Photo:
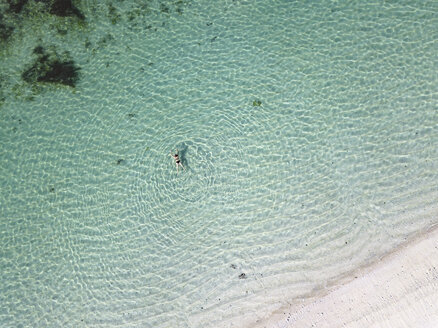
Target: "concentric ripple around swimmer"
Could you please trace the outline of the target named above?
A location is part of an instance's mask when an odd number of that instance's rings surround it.
[[[146,139],[155,139],[153,148],[146,147],[135,159],[133,164],[138,171],[138,177],[131,189],[131,193],[136,194],[138,201],[143,203],[146,211],[163,210],[164,204],[187,204],[201,203],[216,192],[215,185],[221,178],[221,172],[227,171],[228,159],[231,155],[236,162],[240,162],[244,155],[241,143],[242,135],[237,122],[224,110],[209,124],[194,126],[183,120],[175,125],[167,127],[167,131],[160,133],[158,138],[152,134],[144,137]],[[177,150],[183,167],[177,169],[174,158],[169,155]]]
[[[211,193],[215,178],[215,168],[212,159],[213,154],[208,149],[206,144],[187,141],[178,148],[180,158],[184,168],[180,167],[178,173],[174,159],[168,156],[170,147],[161,148],[156,153],[151,151],[145,152],[144,161],[155,161],[158,163],[144,175],[138,182],[144,185],[140,188],[139,200],[147,201],[152,206],[178,200],[189,203],[200,202]]]

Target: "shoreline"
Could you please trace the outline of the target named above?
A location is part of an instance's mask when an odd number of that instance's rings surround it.
[[[252,327],[257,328],[327,327],[406,327],[410,326],[431,327],[438,323],[438,254],[438,223],[410,236],[392,251],[380,257],[371,263],[363,266],[338,278],[333,284],[315,294],[295,300],[293,304],[281,308],[266,318],[258,320]]]

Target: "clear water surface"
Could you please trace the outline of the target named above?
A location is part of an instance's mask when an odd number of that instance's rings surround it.
[[[8,13],[3,5],[3,18],[9,25],[21,19],[7,44],[2,43],[0,124],[0,326],[6,327],[246,327],[288,303],[322,288],[357,267],[391,250],[410,234],[436,223],[438,210],[438,80],[437,73],[438,5],[436,1],[285,1],[202,0],[196,1],[75,1],[86,22],[36,12],[40,3],[29,1],[20,15]],[[41,83],[27,84],[20,75],[32,62],[37,44],[61,54],[66,52],[80,69],[80,79],[75,88]],[[186,170],[178,173],[169,152],[178,148]]]

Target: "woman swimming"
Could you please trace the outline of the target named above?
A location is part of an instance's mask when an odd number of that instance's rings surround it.
[[[177,169],[177,174],[179,171],[179,166],[181,166],[185,171],[185,169],[179,157],[178,153],[178,149],[176,149],[176,153],[174,154],[173,155],[171,150],[170,152],[170,156],[172,156],[174,158]]]

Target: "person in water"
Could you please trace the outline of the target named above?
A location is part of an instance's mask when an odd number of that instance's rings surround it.
[[[177,169],[177,174],[179,171],[179,166],[181,166],[185,171],[185,169],[179,157],[178,153],[178,149],[176,149],[176,153],[174,155],[171,150],[170,155],[171,156],[174,158]]]

